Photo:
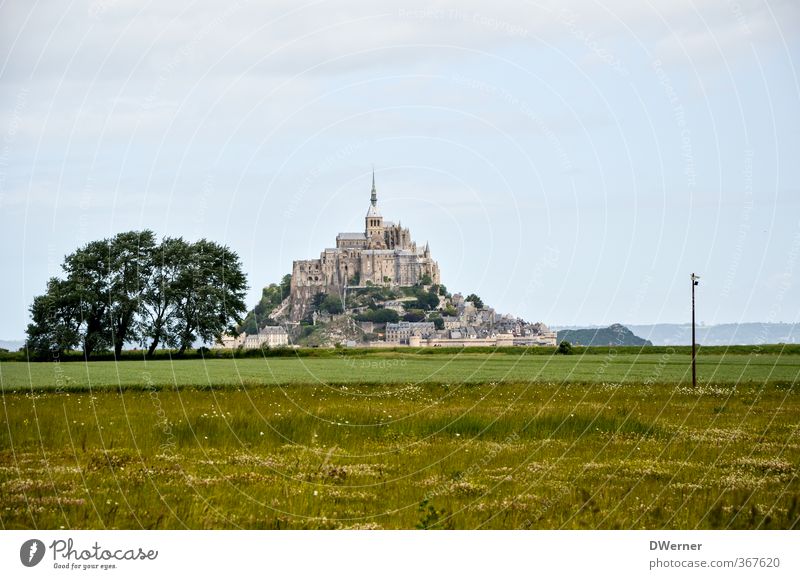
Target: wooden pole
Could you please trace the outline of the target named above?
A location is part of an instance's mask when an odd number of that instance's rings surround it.
[[[691,274],[692,308],[692,382],[693,388],[696,388],[696,343],[695,320],[695,288],[699,283],[699,277],[693,273]]]

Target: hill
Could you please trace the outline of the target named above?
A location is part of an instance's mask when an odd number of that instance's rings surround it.
[[[705,346],[716,345],[720,346],[735,345],[754,345],[784,343],[788,344],[800,342],[800,324],[784,323],[750,322],[752,323],[740,323],[709,325],[698,325],[696,329],[697,342]],[[691,324],[653,324],[649,325],[630,325],[629,329],[650,340],[656,345],[684,345],[691,344]]]
[[[626,327],[620,324],[614,324],[606,328],[576,329],[558,330],[557,339],[559,343],[565,340],[575,345],[594,346],[652,346],[651,342],[637,336]]]

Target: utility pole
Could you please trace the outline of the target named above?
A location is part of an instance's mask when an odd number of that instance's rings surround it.
[[[695,286],[699,285],[699,280],[701,278],[693,273],[691,275],[691,280],[692,288],[691,286],[692,295],[691,299],[692,303],[692,380],[693,388],[696,388],[696,348],[695,325]]]

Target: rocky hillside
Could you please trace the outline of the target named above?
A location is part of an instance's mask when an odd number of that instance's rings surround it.
[[[574,345],[593,346],[649,346],[653,344],[649,341],[637,336],[626,327],[620,324],[614,324],[606,328],[578,329],[562,330],[558,331],[558,342],[567,341]]]
[[[340,316],[327,323],[320,323],[316,325],[302,326],[293,331],[292,342],[305,347],[328,347],[338,345],[344,345],[351,341],[358,343],[364,341],[364,333],[350,317]]]

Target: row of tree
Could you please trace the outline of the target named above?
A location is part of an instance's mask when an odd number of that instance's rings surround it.
[[[179,238],[165,238],[159,243],[151,230],[120,233],[112,238],[92,242],[65,257],[62,267],[65,279],[52,278],[48,281],[46,293],[35,298],[30,308],[32,321],[27,330],[27,346],[32,355],[42,357],[81,347],[86,358],[94,352],[112,349],[118,356],[125,344],[141,344],[151,356],[158,346],[178,349],[180,355],[197,340],[212,342],[227,332],[234,333],[246,308],[244,300],[247,286],[238,255],[228,248],[204,239],[191,243]]]

